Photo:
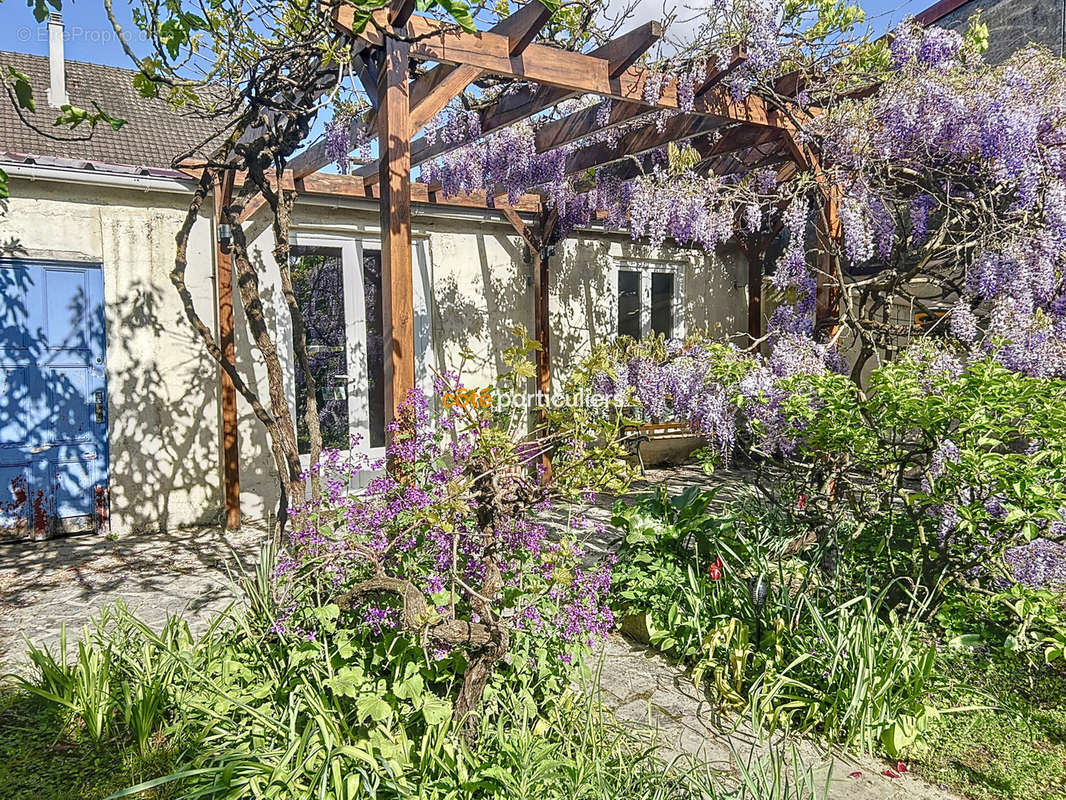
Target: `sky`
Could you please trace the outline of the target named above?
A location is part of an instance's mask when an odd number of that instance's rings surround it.
[[[100,0],[65,0],[62,11],[65,25],[65,53],[66,59],[119,66],[129,66],[129,60],[123,52]],[[47,23],[38,24],[23,0],[0,0],[0,50],[46,55],[48,51]],[[890,28],[904,16],[916,14],[933,4],[934,0],[856,0],[867,12],[872,29],[879,34]],[[663,18],[663,0],[642,0],[631,20],[626,20],[626,29],[651,20]],[[112,5],[125,31],[134,37],[138,32],[130,22],[129,5],[118,0]],[[131,43],[135,50],[139,49],[135,37]],[[690,9],[693,5],[690,0],[683,5]]]

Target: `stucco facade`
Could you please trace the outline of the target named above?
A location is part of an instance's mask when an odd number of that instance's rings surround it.
[[[177,231],[189,200],[189,183],[177,180],[103,176],[84,170],[11,168],[11,198],[0,220],[0,251],[3,255],[100,263],[105,285],[111,524],[116,533],[218,523],[222,515],[219,372],[189,324],[170,280]],[[434,370],[454,368],[464,352],[471,356],[463,370],[468,386],[493,385],[514,326],[533,327],[532,273],[521,241],[502,215],[461,208],[417,206],[415,210],[415,320],[419,378],[428,389]],[[549,264],[553,376],[557,381],[590,346],[614,335],[617,327],[616,270],[620,268],[674,269],[679,282],[678,311],[686,331],[706,329],[723,338],[741,337],[746,327],[747,266],[735,250],[710,257],[687,250],[647,248],[620,234],[590,231],[575,235],[559,245]],[[354,199],[315,197],[300,199],[293,219],[296,243],[356,241],[375,248],[379,225],[376,205]],[[276,507],[276,488],[265,433],[245,402],[238,397],[242,513],[247,520],[271,515]],[[290,317],[281,297],[279,272],[271,257],[272,237],[264,216],[247,227],[268,318],[277,335],[292,398],[294,394]],[[190,238],[187,280],[200,316],[218,334],[214,229],[208,205]],[[240,303],[235,300],[237,362],[266,395],[265,370],[248,334]]]

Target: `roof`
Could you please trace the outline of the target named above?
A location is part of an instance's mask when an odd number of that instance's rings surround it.
[[[948,14],[967,4],[971,0],[940,0],[914,17],[921,23],[925,25],[933,24]]]
[[[37,132],[23,122],[14,106],[7,98],[0,96],[0,152],[78,160],[138,167],[171,168],[175,158],[200,145],[221,127],[218,122],[175,110],[163,99],[145,99],[133,88],[132,81],[136,71],[69,60],[66,65],[66,87],[72,106],[93,110],[93,100],[110,115],[127,121],[118,132],[105,125],[98,125],[88,140],[58,141]],[[30,80],[37,106],[35,114],[23,109],[23,114],[38,128],[51,132],[56,111],[47,105],[47,91],[50,83],[48,57],[5,51],[0,51],[0,73],[6,74],[8,65],[26,74]],[[68,138],[84,136],[83,127],[72,130],[56,127],[56,136]]]

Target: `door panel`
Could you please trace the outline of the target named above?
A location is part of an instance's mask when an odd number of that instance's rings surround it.
[[[60,534],[99,529],[107,520],[107,453],[106,392],[104,366],[103,279],[100,267],[19,260],[0,260],[0,286],[12,289],[0,297],[0,439],[0,537],[41,539]]]

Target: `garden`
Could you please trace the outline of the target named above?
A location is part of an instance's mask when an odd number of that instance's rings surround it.
[[[551,115],[485,134],[476,110],[509,89],[489,83],[439,113],[436,135],[462,145],[421,168],[445,195],[542,191],[555,215],[555,240],[600,223],[638,239],[711,252],[735,242],[767,268],[767,329],[739,342],[708,332],[599,341],[555,381],[557,391],[597,401],[536,411],[438,399],[470,396],[463,362],[438,366],[433,397],[412,389],[389,422],[384,460],[323,446],[312,361],[298,342],[296,360],[307,395],[299,404],[313,452],[307,469],[294,457],[297,426],[282,392],[262,402],[232,373],[270,435],[286,508],[255,563],[235,572],[240,599],[199,631],[179,616],[153,628],[122,603],[103,608],[83,632],[64,631],[56,647],[27,642],[27,669],[7,677],[0,691],[0,791],[14,798],[617,798],[803,800],[844,795],[864,771],[822,774],[797,754],[796,741],[873,760],[880,778],[976,799],[1066,797],[1066,61],[1031,45],[999,65],[984,62],[988,31],[977,16],[963,34],[906,21],[884,38],[869,36],[861,8],[833,0],[717,0],[690,45],[648,60],[644,100],[654,106],[667,82],[690,113],[709,63],[717,65],[732,103],[763,97],[788,121],[807,168],[760,157],[725,175],[701,169],[706,155],[685,138],[645,155],[636,173],[565,174],[565,151],[536,152],[535,136]],[[602,700],[603,642],[621,637],[672,666],[727,733],[744,727],[763,743],[725,765],[673,753],[651,728],[618,719]],[[291,48],[317,5],[274,3],[270,30],[241,31],[225,2],[194,9],[149,1],[137,18],[161,52],[141,62],[141,89],[195,104],[196,87],[175,77],[207,31],[230,42],[211,57],[239,62],[263,39],[272,58],[322,59]],[[288,194],[271,188],[267,170],[283,167],[321,107],[268,124],[250,96],[262,146],[237,148],[273,211],[279,263],[288,263]],[[632,455],[634,424],[681,422],[699,442],[688,471],[641,473]],[[519,395],[530,388],[543,342],[517,327],[496,387]],[[563,3],[542,35],[571,51],[598,42],[587,4]],[[573,101],[597,117],[596,144],[673,122],[665,110],[617,124],[611,99]],[[346,171],[357,101],[335,97],[325,140]],[[469,30],[484,13],[511,13],[442,0],[418,6]],[[273,389],[280,385],[266,328],[255,331]],[[175,287],[183,291],[186,229],[179,236]],[[364,472],[376,475],[360,492],[351,488]],[[235,224],[235,261],[247,256]],[[368,23],[378,4],[356,4]],[[610,505],[609,521],[585,512]]]

